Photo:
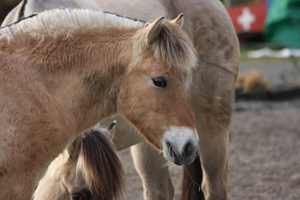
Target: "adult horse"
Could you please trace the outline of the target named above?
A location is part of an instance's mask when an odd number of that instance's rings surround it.
[[[102,128],[97,126],[76,137],[66,149],[50,164],[45,175],[40,181],[34,193],[33,200],[40,200],[44,199],[51,200],[88,200],[106,200],[120,199],[124,188],[124,173],[122,165],[116,153],[110,140],[113,133],[113,127],[115,123],[114,121],[108,128]]]
[[[29,17],[9,26],[0,29],[0,170],[0,200],[29,199],[36,185],[53,159],[58,156],[71,141],[78,135],[91,127],[104,118],[119,114],[131,122],[148,141],[164,154],[166,158],[173,162],[189,163],[194,160],[199,140],[195,127],[192,113],[188,105],[185,82],[188,73],[195,65],[197,60],[194,49],[187,35],[182,31],[177,23],[178,19],[170,22],[165,20],[161,17],[148,25],[143,21],[129,19],[109,13],[97,11],[77,9],[56,9],[50,11],[46,11]]]
[[[198,199],[203,198],[198,186],[192,182],[202,183],[202,190],[205,194],[206,199],[226,199],[227,189],[227,162],[229,146],[229,132],[234,103],[234,83],[238,71],[239,59],[239,49],[237,37],[228,14],[219,0],[155,0],[151,1],[133,0],[88,0],[84,1],[74,0],[27,0],[20,3],[7,17],[3,24],[10,23],[35,12],[58,7],[68,7],[73,8],[78,7],[112,11],[119,14],[141,19],[148,21],[163,15],[171,19],[175,17],[180,13],[184,13],[185,21],[183,28],[191,39],[197,51],[199,61],[197,66],[188,77],[186,83],[189,104],[195,116],[195,123],[200,138],[199,145],[199,152],[201,160],[197,159],[193,164],[185,166],[182,188],[182,199]],[[129,124],[118,119],[114,141],[118,149],[123,149],[135,144],[131,150],[137,170],[143,181],[145,199],[173,199],[173,188],[167,168],[161,166],[161,155],[143,142],[144,138],[139,136]]]

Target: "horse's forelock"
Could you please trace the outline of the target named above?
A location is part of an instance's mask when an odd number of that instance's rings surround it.
[[[165,20],[162,25],[162,29],[155,42],[151,46],[152,49],[156,58],[157,59],[161,59],[170,67],[175,67],[179,71],[189,71],[196,66],[198,60],[197,59],[196,51],[191,41],[185,32],[175,25]]]
[[[82,145],[80,157],[80,160],[82,160],[82,169],[88,186],[93,194],[101,197],[101,199],[116,199],[123,195],[124,185],[124,171],[121,163],[115,151],[112,146],[112,144],[104,135],[94,130],[92,130],[87,132],[82,135]]]

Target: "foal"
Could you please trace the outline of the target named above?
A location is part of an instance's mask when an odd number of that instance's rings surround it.
[[[50,164],[44,177],[40,181],[35,191],[33,198],[35,200],[40,200],[44,199],[51,200],[88,200],[110,200],[117,199],[122,196],[124,185],[124,173],[122,165],[114,149],[111,141],[113,133],[113,127],[115,123],[114,121],[109,127],[105,129],[98,126],[90,130],[75,138],[69,146]]]
[[[42,176],[50,163],[74,138],[100,121],[105,118],[119,114],[131,122],[140,133],[169,160],[175,163],[187,164],[193,162],[197,151],[199,138],[195,127],[193,116],[188,104],[185,83],[187,75],[196,64],[197,60],[193,46],[187,35],[182,31],[175,21],[170,22],[161,17],[149,24],[142,21],[134,20],[104,12],[88,10],[66,10],[57,9],[33,15],[14,24],[0,29],[0,173],[0,200],[29,199],[32,195],[35,186]]]

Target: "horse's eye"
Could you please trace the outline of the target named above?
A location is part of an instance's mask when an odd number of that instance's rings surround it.
[[[152,78],[153,84],[158,87],[162,87],[163,88],[167,86],[167,78],[165,77],[155,77],[157,78]]]
[[[84,200],[82,196],[78,194],[73,194],[72,196],[72,200]]]

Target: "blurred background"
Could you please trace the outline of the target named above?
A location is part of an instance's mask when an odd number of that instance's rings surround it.
[[[228,199],[240,200],[253,199],[264,200],[268,199],[277,200],[277,199],[300,200],[300,93],[300,0],[221,0],[225,6],[231,18],[240,42],[241,54],[239,72],[236,84],[236,102],[232,122],[231,142],[228,169],[229,173],[228,184]],[[127,199],[143,199],[142,183],[133,166],[129,148],[119,153],[127,175]],[[179,199],[180,193],[180,180],[182,169],[174,166],[170,169],[175,191],[175,199]],[[19,0],[0,0],[0,24],[8,12],[20,2]]]
[[[19,0],[0,0],[0,22],[1,24],[7,14],[21,1]]]

